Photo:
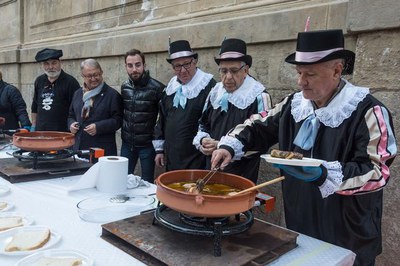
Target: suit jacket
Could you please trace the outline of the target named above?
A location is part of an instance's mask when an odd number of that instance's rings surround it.
[[[84,120],[82,119],[81,114],[83,103],[82,97],[83,95],[83,89],[81,88],[74,93],[73,99],[69,110],[68,127],[73,123],[76,122],[80,123],[80,128],[75,137],[74,150],[78,150],[87,149],[93,147],[105,149],[105,155],[117,155],[117,151],[115,135],[116,131],[122,126],[122,100],[120,94],[114,89],[104,83],[101,93],[95,96],[93,100],[93,105],[90,110],[89,117]],[[96,135],[92,136],[86,133],[83,129],[92,123],[96,123]]]

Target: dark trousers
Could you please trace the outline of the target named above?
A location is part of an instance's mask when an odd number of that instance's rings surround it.
[[[129,163],[128,172],[130,174],[134,174],[134,172],[138,159],[140,159],[141,171],[142,171],[141,176],[143,179],[151,183],[155,182],[154,181],[155,155],[155,151],[153,147],[136,148],[132,148],[127,144],[123,142],[121,148],[121,156],[125,157],[129,159]]]

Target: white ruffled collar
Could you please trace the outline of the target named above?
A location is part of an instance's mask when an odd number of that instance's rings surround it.
[[[228,101],[236,107],[243,110],[249,106],[255,101],[256,97],[262,93],[266,89],[263,85],[252,77],[247,75],[242,85],[236,90],[232,93],[228,93]],[[224,87],[222,82],[218,82],[210,92],[210,101],[214,109],[220,108],[220,101],[223,95],[226,91]]]
[[[174,76],[169,82],[165,91],[167,95],[171,95],[173,94],[182,86],[182,95],[189,99],[192,99],[198,96],[201,91],[205,88],[213,77],[213,75],[208,73],[203,72],[198,67],[194,76],[190,82],[186,84],[182,84],[178,82],[177,77],[178,76]]]
[[[344,80],[346,84],[339,93],[332,100],[327,106],[314,110],[313,106],[311,101],[304,98],[302,92],[295,93],[291,105],[291,113],[294,119],[298,123],[315,112],[316,117],[318,118],[320,122],[329,127],[334,128],[338,127],[342,122],[351,116],[351,115],[356,109],[358,105],[369,93],[369,89],[364,87],[357,87],[345,80]]]

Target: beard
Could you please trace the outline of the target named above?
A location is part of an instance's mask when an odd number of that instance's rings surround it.
[[[142,78],[143,74],[144,73],[140,73],[136,72],[137,73],[132,73],[128,76],[130,77],[132,81],[138,81]]]
[[[48,77],[53,78],[55,78],[59,76],[61,72],[61,70],[57,71],[45,71],[45,73]]]

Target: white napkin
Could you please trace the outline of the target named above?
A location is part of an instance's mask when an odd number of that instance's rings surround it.
[[[150,183],[144,180],[139,176],[131,174],[129,174],[128,177],[128,183],[127,188],[130,189],[131,189],[143,186],[148,187],[150,187]]]

